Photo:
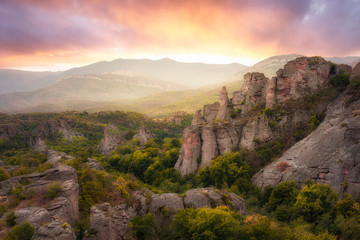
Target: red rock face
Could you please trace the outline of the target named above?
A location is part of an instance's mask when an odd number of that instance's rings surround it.
[[[281,102],[291,98],[293,99],[297,99],[301,98],[306,95],[314,93],[320,90],[328,85],[329,81],[329,74],[331,66],[331,62],[326,61],[322,58],[318,57],[313,57],[309,58],[305,57],[302,57],[289,62],[284,66],[284,69],[280,69],[277,73],[274,90],[275,90],[275,97],[274,101]],[[271,90],[270,89],[267,94],[271,94]],[[267,105],[271,105],[271,103],[267,103]]]
[[[183,141],[184,151],[184,160],[188,160],[192,158],[194,154],[193,153],[193,146],[195,146],[199,143],[199,139],[198,134],[193,133],[189,133],[191,134],[187,135],[185,141]]]

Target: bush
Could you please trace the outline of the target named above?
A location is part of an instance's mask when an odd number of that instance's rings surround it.
[[[131,220],[129,225],[131,233],[130,234],[137,239],[141,239],[145,240],[149,239],[150,240],[155,238],[156,234],[156,228],[154,215],[150,213],[149,213],[141,217],[142,216],[137,216],[132,219]]]
[[[345,218],[342,216],[338,216],[335,221],[336,226],[339,231],[340,231],[342,239],[347,240],[360,240],[360,224],[356,219],[352,218]]]
[[[346,88],[350,81],[349,80],[349,75],[343,72],[341,72],[330,78],[330,84],[336,88],[340,90],[344,90]]]
[[[285,181],[280,183],[279,183],[272,191],[267,204],[270,209],[272,210],[276,210],[278,206],[282,205],[291,206],[296,202],[296,197],[297,197],[299,193],[299,189],[298,184],[294,181]]]
[[[4,239],[5,240],[31,240],[33,235],[34,235],[34,228],[29,222],[25,222],[17,226],[14,226],[6,235]]]
[[[206,186],[215,186],[220,189],[225,183],[230,186],[236,183],[238,186],[241,192],[247,191],[247,189],[250,184],[250,176],[249,174],[250,168],[246,162],[246,157],[245,153],[235,152],[237,153],[228,153],[213,160],[211,165],[202,170],[198,173],[197,178]]]
[[[310,126],[312,129],[316,129],[320,124],[320,120],[319,120],[317,115],[315,114],[311,116],[310,119]]]
[[[323,184],[310,184],[303,187],[296,199],[295,206],[299,208],[306,221],[310,222],[314,222],[323,214],[327,212],[331,211],[332,208],[337,199],[337,195],[336,194],[329,185]]]
[[[16,225],[16,221],[17,217],[14,212],[14,211],[10,212],[6,217],[6,224],[8,227],[12,227]]]
[[[360,77],[358,76],[356,76],[352,78],[350,84],[351,89],[355,90],[359,90],[360,88]]]
[[[62,191],[63,187],[60,181],[56,181],[54,182],[49,184],[48,187],[47,192],[46,194],[49,199],[53,199],[57,197],[58,194]]]
[[[4,168],[0,168],[0,181],[3,181],[11,177],[10,176],[10,175]]]
[[[237,232],[239,228],[240,224],[239,220],[237,219],[237,215],[232,212],[226,207],[222,206],[215,209],[204,208],[196,209],[185,209],[176,214],[173,223],[176,230],[182,239],[190,239],[194,240],[207,239],[236,239]]]

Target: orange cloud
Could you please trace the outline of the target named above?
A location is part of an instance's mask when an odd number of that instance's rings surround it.
[[[360,54],[360,48],[358,41],[360,33],[347,22],[351,16],[352,21],[360,21],[358,0],[330,0],[326,1],[306,0],[302,1],[292,0],[250,0],[246,1],[234,0],[184,0],[180,1],[166,0],[110,0],[105,2],[100,0],[84,0],[44,1],[28,0],[14,1],[6,0],[0,4],[0,43],[2,47],[0,51],[0,67],[13,67],[24,65],[52,63],[82,63],[118,57],[182,55],[186,54],[197,55],[221,55],[231,57],[243,57],[261,59],[272,55],[290,53],[299,53],[307,55],[335,55]],[[337,36],[331,26],[337,26],[342,36]],[[340,44],[341,40],[347,44]]]

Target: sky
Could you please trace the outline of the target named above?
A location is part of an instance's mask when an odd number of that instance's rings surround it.
[[[360,56],[360,0],[60,0],[0,0],[0,68],[8,68],[34,70],[64,70],[71,67],[88,64],[99,61],[120,58],[140,58],[159,59],[165,57],[187,62],[226,63],[235,62],[250,65],[270,56],[295,53],[311,56]]]

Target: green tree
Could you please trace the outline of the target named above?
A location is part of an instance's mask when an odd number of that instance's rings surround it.
[[[273,211],[277,209],[278,206],[283,205],[290,206],[294,204],[296,202],[296,198],[299,192],[299,188],[298,184],[294,181],[285,181],[280,183],[279,183],[272,191],[267,204],[269,208]]]
[[[197,176],[200,180],[205,186],[210,186],[212,185],[221,188],[225,183],[230,186],[236,183],[238,186],[240,191],[246,191],[249,186],[250,174],[249,175],[250,168],[246,162],[246,154],[237,152],[235,153],[228,153],[213,160],[211,165],[200,171]]]
[[[176,214],[173,223],[176,230],[182,239],[192,240],[215,239],[236,239],[238,228],[239,230],[240,223],[236,214],[232,212],[226,207],[222,206],[215,209],[204,208],[196,209],[185,209]]]
[[[330,211],[335,203],[337,199],[337,195],[332,189],[329,185],[323,184],[318,184],[317,183],[313,184],[305,185],[297,197],[296,200],[295,206],[299,208],[306,221],[311,222],[315,222],[318,218],[320,216],[325,213]]]

